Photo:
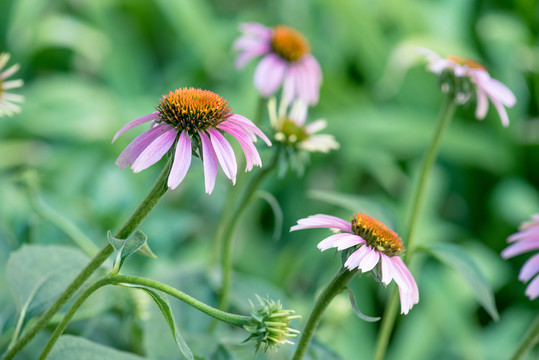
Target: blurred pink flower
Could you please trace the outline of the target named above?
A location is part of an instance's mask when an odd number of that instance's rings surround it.
[[[297,221],[298,225],[292,226],[291,231],[315,228],[329,228],[341,231],[321,241],[317,246],[322,252],[330,248],[336,248],[340,251],[345,249],[354,248],[344,265],[348,270],[358,269],[363,273],[373,270],[376,276],[386,286],[394,279],[398,286],[401,304],[401,313],[406,314],[419,300],[419,294],[416,282],[404,263],[398,255],[404,251],[400,237],[383,223],[362,213],[352,215],[351,223],[336,217],[322,214],[313,215]]]
[[[21,110],[20,106],[13,103],[16,102],[20,102],[24,101],[24,97],[20,95],[4,91],[21,87],[24,81],[19,79],[7,81],[5,80],[17,72],[19,68],[19,64],[15,64],[3,71],[2,70],[6,65],[10,58],[10,54],[6,53],[0,53],[0,116],[6,115],[11,116],[15,113],[19,113]]]
[[[502,251],[501,256],[505,259],[510,258],[523,253],[535,250],[539,250],[539,214],[534,214],[532,217],[532,221],[522,223],[519,229],[520,231],[510,236],[507,240],[512,244]],[[526,282],[535,277],[529,284],[526,289],[525,294],[532,300],[536,299],[539,295],[539,276],[535,276],[539,271],[539,252],[527,260],[522,267],[518,279],[523,282]]]
[[[475,89],[475,93],[477,104],[475,112],[475,117],[480,120],[485,118],[489,108],[488,100],[490,100],[496,109],[500,117],[503,126],[509,126],[509,121],[508,116],[504,106],[511,107],[515,105],[516,99],[513,93],[502,83],[492,78],[484,67],[475,61],[453,56],[447,58],[443,58],[436,53],[428,49],[420,48],[419,52],[427,57],[429,63],[428,69],[435,74],[440,75],[446,71],[448,71],[458,78],[468,78]],[[468,101],[471,96],[467,91],[457,92],[456,99],[462,104]],[[442,90],[446,92],[450,89],[443,85]]]
[[[150,129],[139,136],[127,146],[117,159],[116,164],[122,169],[128,166],[136,173],[141,171],[156,163],[175,145],[174,159],[168,179],[168,187],[174,189],[180,184],[189,169],[193,152],[197,149],[203,160],[206,192],[211,195],[215,182],[219,163],[227,177],[235,184],[237,165],[233,149],[221,132],[228,133],[238,141],[246,157],[246,171],[252,170],[253,165],[262,166],[259,154],[253,143],[256,139],[256,135],[261,138],[271,147],[271,142],[249,119],[237,114],[233,114],[227,102],[220,96],[210,91],[192,88],[180,88],[163,96],[153,113],[131,121],[119,130],[113,138],[113,142],[121,135],[135,126],[151,121],[152,125]]]
[[[297,31],[289,27],[281,25],[274,28],[269,28],[257,23],[245,23],[240,26],[240,30],[243,34],[233,43],[233,48],[239,51],[236,61],[236,67],[241,68],[252,59],[259,56],[263,56],[255,71],[254,84],[263,97],[268,97],[273,94],[283,85],[283,96],[288,104],[297,98],[310,105],[317,104],[319,96],[319,90],[322,78],[320,66],[316,59],[311,55],[309,46],[305,38]]]

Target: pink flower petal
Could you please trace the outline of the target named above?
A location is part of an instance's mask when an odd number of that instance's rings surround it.
[[[264,39],[268,41],[272,38],[273,34],[273,30],[261,24],[253,22],[249,22],[247,23],[243,23],[239,25],[239,30],[247,35],[250,35]]]
[[[340,251],[356,245],[364,244],[366,242],[362,238],[356,235],[347,233],[341,233],[332,235],[320,242],[317,246],[322,252],[330,248],[336,248]]]
[[[348,233],[352,233],[351,223],[336,217],[328,215],[320,214],[312,215],[306,218],[297,220],[297,225],[291,227],[290,231],[303,230],[301,229],[324,228],[331,228],[343,231]]]
[[[143,133],[133,140],[122,152],[116,160],[116,164],[122,169],[128,166],[131,166],[140,155],[153,141],[164,133],[174,128],[167,124],[163,123]]]
[[[409,281],[409,279],[406,273],[409,273],[406,266],[398,256],[394,256],[389,258],[392,261],[394,270],[393,273],[393,278],[399,287],[399,288],[403,288],[404,292],[412,292],[412,285]]]
[[[184,129],[181,134],[177,144],[174,159],[173,165],[172,165],[168,179],[168,188],[174,189],[182,182],[189,168],[191,163],[192,153],[192,147],[189,135]]]
[[[253,165],[262,166],[262,162],[259,154],[256,148],[252,142],[248,134],[244,132],[241,128],[237,127],[231,126],[225,122],[218,125],[218,128],[226,132],[235,138],[239,143],[244,153],[246,160],[246,171],[252,171]]]
[[[363,258],[369,253],[371,249],[368,245],[364,245],[350,255],[346,262],[345,261],[344,267],[346,267],[350,270],[353,270],[358,267]]]
[[[166,154],[173,144],[178,133],[176,128],[172,128],[160,136],[151,143],[140,155],[131,166],[135,174],[145,169],[154,164],[162,158],[164,154]]]
[[[485,92],[480,88],[478,87],[476,91],[476,96],[477,104],[475,113],[475,117],[480,120],[484,119],[488,111],[488,107],[489,107],[487,96]]]
[[[154,112],[154,113],[143,116],[132,121],[123,126],[114,136],[112,142],[113,142],[121,135],[132,128],[141,124],[147,122],[155,120],[158,120],[158,112]]]
[[[539,238],[539,228],[537,227],[529,227],[529,228],[522,231],[516,233],[508,237],[507,241],[510,242],[514,242],[518,240],[529,240],[535,238]]]
[[[234,152],[230,144],[218,130],[210,128],[208,130],[214,150],[226,176],[232,180],[233,184],[235,184],[237,171],[237,165]]]
[[[380,256],[379,252],[369,246],[363,246],[371,249],[361,260],[358,266],[358,269],[364,273],[369,271],[373,269],[379,261],[380,257]]]
[[[529,284],[526,289],[525,291],[525,295],[526,295],[532,300],[536,299],[539,295],[539,276],[536,276]]]
[[[491,101],[498,113],[503,126],[505,127],[509,126],[509,119],[505,108],[498,100],[491,97]]]
[[[387,286],[391,281],[393,279],[394,275],[393,275],[396,270],[394,268],[393,263],[388,256],[382,253],[381,255],[380,253],[381,261],[381,269],[382,277],[381,281]]]
[[[272,144],[265,134],[255,125],[248,119],[238,114],[234,114],[228,118],[225,122],[220,124],[229,124],[234,126],[238,126],[245,132],[249,134],[255,134],[259,137],[269,146],[273,145]]]
[[[529,281],[531,278],[539,272],[539,253],[534,255],[531,258],[526,261],[522,267],[518,277],[520,281],[525,282]]]
[[[289,66],[284,76],[283,87],[283,95],[282,97],[286,104],[287,105],[292,103],[296,97],[298,84],[297,81],[297,71],[298,63],[293,63],[289,65]]]
[[[516,242],[506,248],[502,251],[501,256],[506,259],[526,252],[539,249],[539,238],[532,238],[532,239],[521,241]]]
[[[260,92],[263,97],[267,97],[276,92],[281,85],[287,66],[287,62],[275,54],[271,53],[263,58],[259,63],[255,71],[254,78],[254,85]]]
[[[213,190],[215,183],[216,177],[218,170],[218,160],[210,140],[207,134],[202,130],[199,134],[201,139],[202,147],[202,152],[204,169],[205,183],[205,189],[206,193],[210,194]]]

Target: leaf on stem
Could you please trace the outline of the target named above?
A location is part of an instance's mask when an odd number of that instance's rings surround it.
[[[435,244],[425,249],[428,252],[443,263],[457,271],[466,281],[470,285],[473,292],[478,301],[496,322],[499,318],[492,289],[486,278],[474,260],[459,246],[455,244],[445,244]]]
[[[155,258],[156,257],[151,250],[147,244],[147,237],[142,231],[138,230],[131,236],[126,239],[121,239],[115,238],[109,229],[107,233],[108,240],[111,245],[116,251],[117,253],[113,272],[117,273],[121,268],[126,258],[138,251],[140,253],[147,256]]]
[[[358,308],[356,304],[353,292],[348,286],[347,289],[349,293],[349,297],[351,305],[356,315],[361,319],[368,322],[375,322],[379,321],[382,317],[374,317],[368,316],[362,313],[361,312]]]
[[[145,292],[150,295],[156,304],[163,315],[169,326],[176,343],[178,347],[184,358],[190,360],[194,360],[192,352],[183,338],[177,326],[173,315],[172,310],[166,296],[161,295],[158,291],[152,289],[144,286],[131,284],[121,284],[121,285],[134,288],[139,289]]]

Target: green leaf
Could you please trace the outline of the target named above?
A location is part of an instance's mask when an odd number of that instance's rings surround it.
[[[356,315],[361,319],[368,322],[376,322],[380,320],[382,318],[378,317],[374,317],[368,316],[364,314],[359,310],[355,301],[353,292],[348,286],[347,289],[349,292],[349,296],[351,305]]]
[[[446,244],[435,244],[425,249],[428,252],[443,263],[456,270],[466,281],[470,285],[472,290],[478,301],[496,322],[499,318],[492,289],[486,278],[472,258],[459,246],[455,244]]]
[[[169,326],[176,343],[180,351],[185,358],[189,360],[194,360],[192,352],[181,335],[181,334],[177,326],[169,303],[166,297],[162,295],[158,292],[150,288],[144,286],[129,284],[121,284],[128,287],[136,288],[144,291],[151,296],[154,301],[163,315]]]
[[[142,231],[138,230],[131,236],[126,239],[121,239],[115,238],[109,229],[107,235],[109,242],[112,246],[117,252],[117,254],[114,266],[114,271],[117,272],[121,269],[126,258],[128,257],[140,249],[142,253],[148,256],[155,255],[151,251],[148,246],[144,247],[147,241],[147,237]]]
[[[104,359],[117,360],[141,360],[145,358],[136,355],[121,351],[96,343],[95,343],[83,338],[69,335],[63,335],[58,340],[50,354],[47,358],[49,360],[100,360]]]
[[[270,207],[274,215],[275,219],[274,230],[274,234],[273,236],[274,240],[278,240],[282,232],[283,220],[283,212],[281,207],[278,201],[275,196],[270,193],[266,191],[258,191],[254,194],[262,199],[266,201]]]
[[[45,306],[56,298],[70,283],[89,260],[87,256],[77,249],[53,245],[48,246],[38,245],[24,245],[10,255],[7,265],[6,276],[9,285],[19,309],[26,308],[28,312]]]

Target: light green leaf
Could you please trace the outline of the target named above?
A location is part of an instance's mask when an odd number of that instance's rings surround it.
[[[142,231],[138,230],[131,236],[126,239],[118,239],[113,236],[110,230],[107,233],[108,241],[117,252],[114,268],[116,272],[121,268],[126,258],[128,257],[140,249],[142,253],[148,256],[155,255],[151,251],[148,246],[144,247],[147,241],[147,237]]]
[[[53,245],[48,246],[38,245],[24,245],[10,255],[7,265],[6,276],[9,285],[19,309],[26,307],[28,312],[45,306],[59,295],[89,260],[87,256],[77,249]]]
[[[100,360],[104,359],[115,360],[141,360],[145,358],[139,356],[118,350],[96,343],[95,343],[83,338],[69,335],[62,335],[47,358],[49,360]]]
[[[367,322],[376,322],[380,320],[382,318],[378,317],[374,317],[368,316],[364,314],[359,310],[355,301],[353,292],[348,286],[347,289],[349,293],[349,297],[351,305],[356,315],[361,319]]]
[[[184,357],[189,360],[194,360],[192,352],[187,344],[183,338],[177,326],[169,303],[166,297],[162,295],[158,292],[150,288],[143,286],[128,284],[122,284],[122,285],[142,290],[149,294],[157,305],[163,315],[169,326],[176,343],[180,351]]]
[[[425,249],[436,258],[450,267],[456,270],[466,281],[470,285],[472,290],[478,301],[496,322],[499,318],[494,298],[493,292],[490,285],[481,270],[471,257],[459,246],[455,244],[435,244]]]
[[[270,193],[266,191],[256,191],[255,195],[266,201],[270,207],[273,213],[275,218],[274,231],[274,240],[278,240],[282,231],[283,221],[283,212],[281,207],[278,201],[275,196]]]

